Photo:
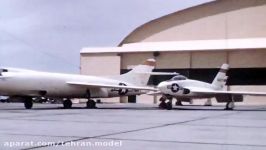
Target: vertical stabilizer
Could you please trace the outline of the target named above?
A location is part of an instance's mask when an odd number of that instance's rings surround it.
[[[140,86],[144,86],[147,85],[149,79],[151,74],[150,73],[155,67],[156,61],[153,59],[147,59],[144,63],[136,66],[131,70],[128,72],[117,77],[115,78],[119,80],[120,80],[136,85]]]
[[[226,74],[229,68],[229,65],[227,64],[223,64],[220,69],[218,73],[214,79],[212,83],[212,85],[219,89],[222,89],[225,85],[228,78],[228,76]]]

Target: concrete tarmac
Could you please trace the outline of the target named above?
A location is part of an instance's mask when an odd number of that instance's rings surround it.
[[[32,110],[25,110],[22,103],[0,103],[0,149],[100,149],[117,149],[125,150],[130,149],[134,150],[139,149],[158,150],[163,149],[198,150],[226,150],[231,149],[238,150],[249,150],[253,149],[266,150],[266,106],[237,106],[234,111],[227,111],[223,110],[224,106],[190,106],[192,105],[174,107],[174,110],[159,110],[156,105],[136,104],[98,104],[98,109],[84,109],[85,104],[73,104],[74,109],[63,109],[61,104],[35,104]]]

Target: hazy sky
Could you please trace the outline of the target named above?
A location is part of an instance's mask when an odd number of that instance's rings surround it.
[[[82,47],[117,46],[124,37],[137,27],[151,20],[170,13],[195,5],[201,4],[212,0],[0,0],[0,66],[18,67],[48,71],[64,72],[75,73],[79,73],[79,53]]]

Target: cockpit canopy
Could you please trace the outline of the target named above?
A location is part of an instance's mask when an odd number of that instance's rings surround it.
[[[170,79],[170,81],[174,81],[185,80],[188,78],[182,75],[176,75],[178,76],[174,76],[174,77]]]
[[[0,68],[0,72],[8,72],[8,69]]]
[[[0,75],[1,77],[3,72],[8,72],[8,70],[6,69],[0,69]]]

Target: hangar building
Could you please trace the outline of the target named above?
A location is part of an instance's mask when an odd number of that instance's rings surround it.
[[[92,48],[83,48],[81,51],[81,74],[103,75],[118,74],[126,72],[134,65],[139,64],[148,58],[155,58],[157,62],[156,71],[168,71],[180,73],[190,78],[211,82],[222,63],[226,63],[230,64],[228,85],[231,90],[266,91],[266,0],[218,0],[207,3],[179,11],[173,13],[151,21],[137,28],[131,33],[116,47]],[[123,102],[148,101],[154,99],[153,97],[142,96],[141,98],[137,97],[122,98],[119,100]],[[170,77],[164,76],[155,76],[150,79],[150,83],[156,84]],[[266,98],[260,98],[248,97],[249,100],[255,100],[259,101]]]

